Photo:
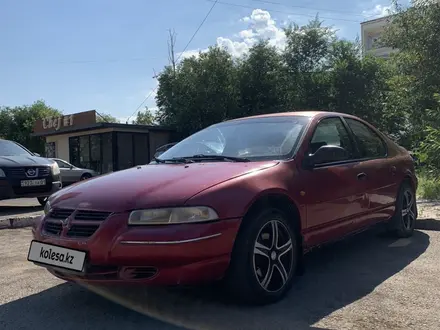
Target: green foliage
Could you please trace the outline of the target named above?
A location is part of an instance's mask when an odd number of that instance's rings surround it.
[[[430,109],[437,108],[437,103],[434,94],[440,91],[440,33],[440,5],[427,0],[414,1],[413,7],[406,9],[402,8],[394,1],[395,13],[382,39],[383,43],[399,50],[392,58],[392,63],[395,70],[395,75],[390,81],[390,90],[388,94],[385,112],[401,112],[401,121],[398,134],[401,143],[408,147],[417,147],[429,134],[432,138],[432,133],[426,126],[432,126],[433,120]],[[440,118],[436,117],[436,121]]]
[[[155,120],[155,116],[152,113],[146,106],[144,111],[138,111],[136,119],[131,123],[135,124],[144,125],[153,125]]]
[[[419,195],[416,197],[428,200],[440,200],[440,180],[438,175],[426,170],[423,170],[418,173],[419,184],[417,194]]]
[[[120,121],[116,118],[109,114],[101,113],[97,113],[96,116],[96,122],[101,123],[101,122],[114,123],[119,123]]]
[[[30,105],[11,107],[0,107],[0,138],[11,140],[20,143],[32,151],[37,153],[44,154],[45,150],[45,143],[44,139],[36,137],[31,137],[36,120],[48,117],[61,115],[61,112],[45,104],[45,101],[39,100]]]
[[[159,108],[158,115],[158,123],[173,127],[185,136],[217,122],[238,117],[277,112],[316,109],[346,112],[361,116],[384,128],[391,129],[396,122],[394,115],[386,115],[382,112],[387,90],[387,81],[390,77],[391,71],[383,60],[368,57],[362,59],[359,43],[338,39],[332,27],[325,27],[318,17],[303,26],[293,24],[286,28],[286,47],[282,52],[263,40],[253,46],[245,56],[235,60],[224,50],[213,46],[206,52],[182,61],[174,68],[170,66],[166,67],[159,77],[159,86],[156,100]]]

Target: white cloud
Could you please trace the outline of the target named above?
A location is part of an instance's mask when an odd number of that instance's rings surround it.
[[[261,9],[254,9],[250,15],[239,20],[242,22],[248,23],[248,28],[235,34],[234,39],[226,37],[218,37],[216,43],[218,46],[228,51],[233,57],[239,57],[247,53],[251,47],[261,40],[268,40],[269,44],[277,47],[281,49],[285,47],[286,37],[282,27],[278,26],[275,21],[271,16],[269,12]],[[181,59],[193,56],[198,56],[199,52],[204,52],[208,49],[198,49],[186,51],[182,54]]]
[[[182,53],[177,53],[176,56],[179,60],[183,60],[183,59],[192,57],[193,56],[198,57],[200,52],[205,52],[209,49],[205,48],[207,49],[195,49],[186,51]]]
[[[374,8],[366,10],[365,9],[362,13],[365,18],[372,19],[378,18],[382,17],[387,16],[390,14],[391,6],[389,5],[390,6],[385,5],[377,4]]]
[[[248,52],[250,48],[260,40],[268,40],[269,44],[277,47],[281,49],[285,47],[286,37],[282,27],[277,26],[276,22],[271,16],[269,12],[261,9],[254,9],[250,16],[244,17],[240,21],[248,23],[248,28],[236,34],[236,41],[230,38],[222,37],[217,37],[217,45],[225,49],[233,55],[238,57],[243,55]]]

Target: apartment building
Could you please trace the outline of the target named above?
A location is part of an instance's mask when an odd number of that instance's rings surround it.
[[[394,52],[399,51],[393,48],[382,45],[378,43],[382,34],[383,34],[387,24],[392,20],[393,16],[391,15],[367,21],[361,23],[361,41],[363,48],[365,54],[372,54],[378,57],[387,58]],[[433,4],[435,3],[439,4],[440,0],[432,0],[428,2]]]
[[[387,16],[367,21],[361,23],[361,41],[363,46],[364,54],[372,54],[378,57],[387,58],[389,57],[391,53],[396,51],[398,51],[390,47],[379,45],[379,40],[385,29],[387,24],[392,20],[392,16]]]

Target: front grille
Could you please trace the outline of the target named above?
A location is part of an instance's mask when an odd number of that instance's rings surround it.
[[[61,223],[47,222],[47,220],[44,224],[44,231],[49,234],[58,236],[60,235],[62,230],[62,226]]]
[[[71,238],[87,238],[92,236],[98,229],[103,221],[105,220],[110,216],[111,212],[82,210],[66,209],[56,208],[51,211],[45,222],[44,231],[50,235],[63,236]],[[69,223],[68,230],[63,233],[61,222],[54,221],[54,219],[67,220],[71,223]]]
[[[88,221],[104,221],[111,213],[112,212],[92,211],[83,210],[79,210],[75,213],[74,218],[75,220]],[[50,214],[49,216],[50,218],[59,219],[65,219],[71,215],[74,211],[73,209],[53,209]]]
[[[103,221],[108,218],[108,216],[112,213],[108,212],[90,211],[83,210],[79,210],[75,215],[75,220],[98,221]]]
[[[96,231],[99,227],[99,225],[72,225],[72,226],[68,231],[66,235],[68,237],[73,237],[84,238],[92,236]]]
[[[49,176],[51,174],[51,170],[50,167],[35,167],[32,166],[28,167],[19,167],[9,168],[5,169],[8,176],[9,177],[13,178],[26,179],[30,179]],[[34,176],[29,176],[25,174],[28,169],[32,169],[36,170],[36,175]]]
[[[152,277],[156,275],[157,271],[157,269],[153,267],[128,267],[124,269],[124,277],[135,279],[147,279]]]
[[[49,217],[55,219],[65,219],[71,215],[74,211],[75,210],[67,209],[53,209],[50,213]]]

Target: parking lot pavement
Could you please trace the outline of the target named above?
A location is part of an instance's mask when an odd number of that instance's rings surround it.
[[[23,198],[19,199],[13,199],[0,201],[0,228],[10,227],[10,220],[14,220],[17,225],[21,221],[20,226],[27,224],[28,220],[43,214],[43,207],[41,206],[36,198]]]
[[[437,259],[440,254],[440,231],[416,231],[412,238],[396,240],[382,236],[372,230],[353,238],[313,252],[307,258],[307,270],[305,275],[300,277],[285,300],[277,304],[258,308],[242,307],[223,302],[223,296],[214,288],[195,289],[111,288],[92,287],[88,290],[78,285],[65,283],[49,275],[45,270],[26,261],[28,245],[31,237],[29,228],[0,230],[0,270],[0,329],[13,329],[58,330],[61,326],[65,329],[183,329],[278,329],[440,329],[440,323],[440,289],[440,264]]]

